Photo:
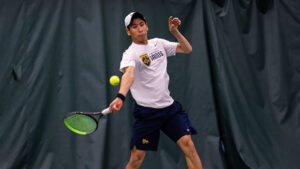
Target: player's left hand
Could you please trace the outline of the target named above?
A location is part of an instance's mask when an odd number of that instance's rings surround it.
[[[180,19],[176,17],[170,16],[169,19],[169,30],[171,33],[177,30],[179,25],[181,25],[181,23]]]

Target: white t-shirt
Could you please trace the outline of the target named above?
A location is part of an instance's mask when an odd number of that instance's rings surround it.
[[[124,68],[130,66],[135,66],[134,82],[130,89],[131,93],[137,104],[145,107],[158,108],[163,108],[171,105],[174,101],[170,94],[168,87],[169,83],[169,76],[167,72],[167,56],[171,56],[176,54],[177,42],[170,42],[163,39],[156,38],[148,40],[148,45],[140,45],[133,42],[129,47],[123,54],[122,59],[120,65],[120,71],[124,73]]]

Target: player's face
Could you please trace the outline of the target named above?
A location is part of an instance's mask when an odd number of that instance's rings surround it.
[[[139,18],[135,18],[137,19],[134,19],[129,27],[129,30],[127,27],[126,30],[127,34],[132,37],[132,41],[138,44],[147,44],[147,37],[148,27],[146,23],[146,22]]]

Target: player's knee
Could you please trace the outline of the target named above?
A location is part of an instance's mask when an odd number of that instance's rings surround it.
[[[132,154],[129,162],[131,167],[135,168],[139,167],[143,161],[145,154],[140,152]]]
[[[134,168],[138,168],[141,164],[143,160],[143,159],[137,156],[135,156],[131,158],[129,162],[131,167]]]
[[[182,149],[186,149],[186,150],[190,151],[194,150],[194,144],[192,140],[190,135],[186,135],[182,137],[181,137],[178,142],[178,143]]]

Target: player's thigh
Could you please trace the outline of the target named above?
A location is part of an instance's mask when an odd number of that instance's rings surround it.
[[[161,130],[157,129],[148,134],[144,135],[139,135],[135,134],[132,138],[131,145],[131,149],[134,146],[136,146],[136,149],[150,151],[148,150],[156,151],[158,147],[160,132],[160,131]]]
[[[192,133],[190,129],[190,127],[187,122],[186,124],[186,119],[181,115],[183,114],[176,114],[165,122],[161,129],[166,135],[176,143],[180,138],[186,135],[191,135]]]

